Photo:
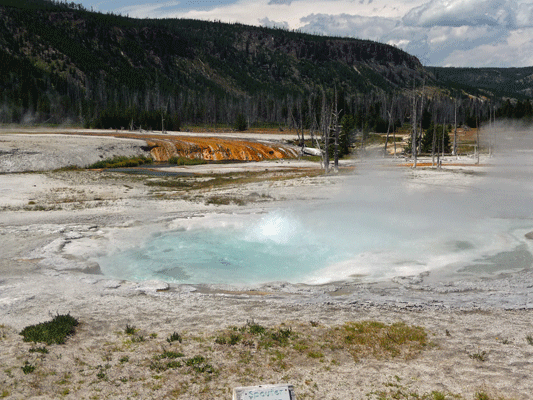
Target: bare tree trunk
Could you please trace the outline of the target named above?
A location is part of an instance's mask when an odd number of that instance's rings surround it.
[[[457,103],[456,99],[454,99],[454,132],[453,151],[453,155],[457,157],[458,157],[457,152],[457,106],[456,102]]]
[[[335,133],[334,144],[334,172],[338,173],[339,159],[339,128],[338,117],[339,115],[337,101],[337,91],[335,86],[335,92],[334,97],[335,95],[334,110],[336,110],[332,112],[333,116],[333,124],[332,128],[333,128]]]
[[[441,161],[440,160],[440,151],[441,141],[437,141],[437,168],[440,168]]]
[[[300,98],[299,97],[297,105],[298,104],[299,119],[299,123],[301,131],[301,151],[303,155],[303,150],[305,146],[304,129],[303,118],[303,114],[302,99]]]
[[[334,154],[334,171],[338,173],[339,165],[339,133],[340,128],[338,122],[338,114],[335,114],[335,120],[334,125],[335,133]]]
[[[322,102],[321,119],[322,117],[321,126],[322,134],[325,148],[323,152],[323,158],[325,175],[329,173],[329,156],[328,152],[329,148],[329,127],[330,129],[329,113],[327,112],[326,101],[326,95],[324,91],[322,91]]]
[[[432,166],[435,166],[435,157],[436,139],[436,134],[437,130],[436,121],[434,123],[433,135],[432,142]]]
[[[361,139],[361,161],[364,157],[365,147],[365,137],[364,122],[362,122]]]
[[[445,129],[446,129],[445,123],[446,121],[444,118],[443,122],[442,135],[442,156],[444,159],[445,153],[445,142],[444,138],[446,133]]]
[[[477,159],[476,164],[479,164],[480,158],[480,139],[479,141],[480,135],[480,127],[477,113],[476,115],[476,145]]]
[[[394,149],[394,158],[398,157],[397,156],[396,140],[395,129],[393,126],[393,133]]]
[[[313,101],[312,99],[313,95],[311,94],[308,98],[308,103],[309,115],[313,117],[310,129],[311,143],[315,142],[314,141],[314,130],[316,121],[314,113],[312,103],[313,105]]]
[[[386,139],[384,147],[384,157],[388,156],[387,155],[387,148],[389,137],[392,119],[392,115],[394,100],[394,96],[391,100],[391,105],[390,112],[388,112],[389,121],[388,124]]]
[[[412,122],[411,120],[412,126],[412,150],[413,164],[413,168],[417,168],[417,135],[416,131],[417,123],[417,110],[415,98],[415,94],[414,81],[413,83],[413,87],[412,108]]]
[[[425,82],[425,78],[424,78],[422,90],[421,100],[420,113],[420,127],[418,131],[417,148],[417,150],[422,150],[418,147],[421,146],[421,141],[423,133],[423,125],[422,127],[423,121],[423,112],[424,102]]]

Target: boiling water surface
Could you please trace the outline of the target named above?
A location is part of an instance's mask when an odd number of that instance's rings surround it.
[[[394,216],[384,213],[378,216],[364,211],[338,212],[329,221],[320,209],[301,214],[278,211],[263,215],[227,216],[228,223],[212,228],[207,224],[179,229],[149,237],[141,244],[124,251],[117,251],[98,260],[104,274],[118,278],[132,280],[158,279],[178,283],[202,283],[255,284],[277,281],[318,284],[339,280],[360,279],[377,280],[444,268],[452,269],[458,273],[490,274],[530,267],[533,262],[530,245],[523,235],[531,225],[528,221],[509,219],[487,219],[469,224],[469,229],[465,230],[463,225],[444,229],[429,221],[416,221],[416,229],[412,225],[412,216],[395,212]]]
[[[463,177],[454,185],[454,174],[443,175],[446,179],[417,186],[416,181],[403,178],[393,171],[376,168],[367,173],[361,173],[343,182],[342,191],[328,200],[311,202],[295,201],[292,207],[263,214],[211,215],[177,223],[174,230],[162,230],[160,234],[146,237],[134,244],[124,243],[116,246],[117,250],[97,260],[104,274],[130,280],[158,279],[182,283],[258,284],[273,281],[319,284],[339,280],[359,279],[372,281],[436,270],[463,274],[488,275],[531,268],[533,263],[532,242],[523,236],[533,230],[533,184],[531,180],[533,166],[526,167],[533,154],[526,153],[526,160],[519,165],[504,163],[507,159],[490,159],[496,166],[493,173],[470,181]],[[517,161],[516,152],[511,160]],[[328,186],[319,190],[328,191]]]

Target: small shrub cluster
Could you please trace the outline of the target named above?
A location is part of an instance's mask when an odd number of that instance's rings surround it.
[[[176,359],[184,357],[184,354],[180,352],[168,351],[164,351],[161,355],[156,355],[150,365],[150,369],[158,372],[162,372],[171,369],[176,369],[185,366],[190,367],[191,370],[198,373],[204,373],[211,374],[217,371],[207,360],[204,356],[197,355],[184,361],[184,364]],[[166,359],[166,362],[162,361]]]
[[[118,156],[111,159],[108,159],[97,162],[86,167],[88,169],[118,168],[123,168],[136,167],[142,165],[149,164],[153,163],[153,159],[148,157],[142,156],[127,157],[125,156]]]
[[[211,364],[207,363],[207,359],[200,355],[198,355],[188,359],[185,361],[185,365],[191,367],[192,370],[199,373],[206,373],[211,374],[215,372],[214,368]]]
[[[240,328],[234,327],[230,328],[230,330],[223,333],[215,338],[215,343],[223,345],[228,345],[232,346],[241,343],[245,345],[258,347],[259,348],[266,348],[284,346],[288,344],[290,338],[296,337],[291,328],[266,328],[253,322],[249,323]]]
[[[237,197],[221,196],[211,196],[206,199],[205,202],[206,205],[212,204],[213,205],[229,205],[233,203],[234,204],[239,206],[243,206],[247,204],[247,202],[245,199]]]
[[[130,335],[134,335],[136,331],[136,327],[131,325],[127,324],[126,325],[124,332],[125,334]]]
[[[48,352],[49,352],[47,348],[43,346],[44,347],[34,347],[30,348],[29,352],[31,353],[35,353],[35,352],[43,354],[48,354]]]
[[[180,334],[176,332],[172,333],[167,339],[168,344],[169,343],[173,343],[172,342],[176,341],[180,343],[182,343],[182,338]]]
[[[145,182],[146,187],[147,186],[159,187],[174,188],[189,188],[193,185],[180,179],[173,179],[171,180],[161,180],[149,181]]]
[[[24,374],[28,374],[34,372],[35,368],[35,366],[30,364],[27,360],[24,365],[21,368]]]
[[[488,359],[488,355],[486,351],[481,351],[477,353],[470,354],[469,357],[475,360],[483,362],[487,360]]]
[[[23,329],[20,333],[23,337],[23,340],[27,342],[38,342],[45,343],[49,345],[54,344],[63,344],[68,336],[73,334],[78,323],[77,319],[76,319],[69,314],[65,315],[58,315],[51,321],[29,326]]]

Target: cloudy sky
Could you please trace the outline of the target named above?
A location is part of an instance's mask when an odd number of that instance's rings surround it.
[[[369,39],[394,45],[418,57],[425,66],[510,67],[533,66],[533,0],[283,0],[80,0],[86,8],[104,12],[110,11],[139,18],[186,18],[234,22],[262,26],[278,26],[313,33]]]

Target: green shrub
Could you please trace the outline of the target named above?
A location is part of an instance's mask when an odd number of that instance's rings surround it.
[[[49,352],[47,348],[43,346],[44,347],[34,347],[30,348],[29,352],[33,353],[36,352],[44,354],[48,354],[48,352]]]
[[[166,358],[173,359],[177,358],[185,356],[184,355],[184,354],[180,352],[166,351],[165,352],[161,354],[160,358]]]
[[[35,368],[35,366],[28,363],[30,362],[26,361],[24,366],[21,367],[21,368],[24,373],[24,374],[28,374],[34,372]]]
[[[488,355],[486,351],[481,351],[481,352],[470,354],[469,357],[475,360],[483,362],[487,360],[488,359]]]
[[[178,341],[180,344],[182,341],[182,339],[179,333],[175,332],[168,338],[167,337],[167,342],[171,343],[175,341]]]
[[[186,360],[185,364],[190,367],[195,371],[199,373],[207,373],[211,374],[211,373],[215,372],[215,370],[213,366],[207,363],[207,359],[202,356],[198,355],[194,357]]]
[[[41,342],[49,345],[54,344],[63,344],[68,336],[74,333],[74,327],[78,325],[78,321],[68,313],[67,315],[58,315],[51,321],[29,326],[23,329],[20,333],[24,338],[23,340],[27,342]]]
[[[136,331],[136,328],[133,326],[128,325],[130,324],[126,324],[126,328],[125,328],[124,332],[129,335],[134,335]]]
[[[153,163],[153,159],[148,157],[142,156],[127,157],[123,156],[118,156],[111,159],[108,159],[97,162],[86,167],[88,169],[116,168],[123,168],[136,167],[141,165]]]
[[[260,325],[253,322],[252,322],[248,324],[248,332],[254,335],[262,335],[266,332],[266,328]]]

